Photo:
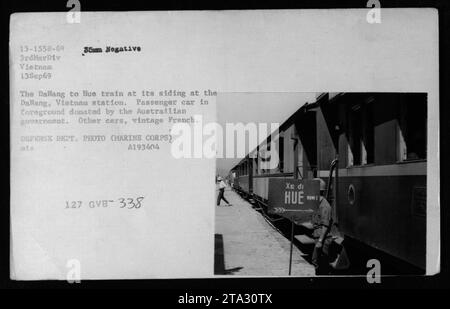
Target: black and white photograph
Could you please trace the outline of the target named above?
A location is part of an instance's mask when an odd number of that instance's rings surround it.
[[[218,113],[230,118],[218,120],[233,128],[224,136],[228,139],[240,136],[233,142],[226,141],[226,145],[250,144],[256,133],[266,134],[261,143],[240,159],[227,158],[217,159],[217,196],[215,246],[215,273],[225,275],[261,276],[365,275],[367,262],[383,265],[383,275],[424,274],[426,254],[427,104],[427,93],[320,93],[309,95],[314,100],[306,102],[307,94],[262,94],[234,93],[218,97]],[[275,132],[256,131],[263,121],[281,122]],[[271,108],[293,114],[281,119]],[[238,113],[244,104],[249,108]],[[307,185],[316,181],[316,186]],[[249,119],[254,122],[241,123]]]

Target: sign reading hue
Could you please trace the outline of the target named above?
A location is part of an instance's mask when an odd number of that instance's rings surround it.
[[[268,208],[269,213],[279,215],[297,223],[302,223],[311,221],[312,215],[318,208],[320,195],[319,192],[319,181],[315,180],[280,179],[273,178],[269,179]]]

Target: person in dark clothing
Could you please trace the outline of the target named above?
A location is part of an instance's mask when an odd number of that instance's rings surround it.
[[[328,257],[328,252],[329,246],[331,242],[331,237],[330,232],[332,225],[332,209],[330,205],[324,196],[325,195],[326,185],[322,179],[318,178],[316,179],[320,181],[320,202],[318,210],[314,213],[312,222],[314,227],[313,237],[316,239],[315,245],[312,257],[312,263],[314,266],[316,271],[316,275],[326,274],[329,268]]]

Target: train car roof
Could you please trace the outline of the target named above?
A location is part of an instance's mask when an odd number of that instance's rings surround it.
[[[283,131],[290,127],[294,122],[295,124],[295,120],[307,111],[314,108],[318,107],[320,102],[324,95],[328,94],[326,93],[321,93],[323,94],[319,95],[316,101],[312,103],[305,102],[301,107],[282,123],[279,127],[278,131]],[[236,169],[241,164],[248,159],[250,153],[256,152],[257,148],[255,148],[250,151],[244,158],[231,169],[232,170]],[[265,143],[267,143],[269,139],[273,134],[274,133],[272,133],[267,136],[265,140],[256,147],[258,147]]]

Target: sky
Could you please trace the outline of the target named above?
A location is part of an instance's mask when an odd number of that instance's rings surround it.
[[[245,124],[250,122],[263,123],[269,123],[277,122],[281,125],[286,120],[306,102],[310,103],[315,102],[315,93],[219,93],[217,97],[217,121],[224,129],[226,123],[236,123],[241,122]],[[218,158],[216,162],[216,173],[222,176],[226,176],[231,168],[243,158],[226,159],[228,158]]]

